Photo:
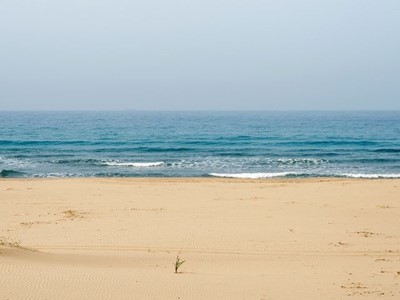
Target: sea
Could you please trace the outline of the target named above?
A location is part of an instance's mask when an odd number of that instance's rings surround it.
[[[370,178],[400,178],[400,111],[314,112],[158,112],[128,110],[124,111],[23,112],[0,112],[0,177],[30,178],[63,177],[195,177],[268,178],[331,177]]]

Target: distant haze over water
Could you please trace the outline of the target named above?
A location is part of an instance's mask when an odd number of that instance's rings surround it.
[[[130,110],[115,112],[0,112],[0,177],[134,177],[143,176],[174,177],[209,176],[243,178],[301,177],[317,177],[321,176],[336,177],[393,178],[400,177],[400,112],[147,112]]]

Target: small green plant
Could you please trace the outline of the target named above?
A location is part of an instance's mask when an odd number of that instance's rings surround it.
[[[175,267],[175,273],[178,273],[178,270],[181,265],[185,262],[185,260],[181,260],[179,256],[179,254],[176,258]]]

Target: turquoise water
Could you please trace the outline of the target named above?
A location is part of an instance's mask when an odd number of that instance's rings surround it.
[[[102,177],[169,176],[189,177],[218,176],[252,178],[336,176],[341,177],[365,177],[369,178],[386,177],[400,177],[400,112],[146,112],[127,111],[123,112],[0,112],[0,177]]]

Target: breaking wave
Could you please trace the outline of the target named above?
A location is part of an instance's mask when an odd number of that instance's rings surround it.
[[[245,179],[245,178],[254,179],[268,178],[281,177],[296,176],[300,174],[293,172],[275,172],[273,173],[210,173],[207,175],[214,177],[236,178],[240,178]]]
[[[0,171],[0,177],[20,177],[24,175],[24,173],[22,172],[17,171],[13,170],[5,170],[5,169]]]
[[[355,173],[341,173],[343,174],[338,174],[336,175],[340,177],[357,178],[373,179],[386,178],[400,178],[400,174],[373,174]]]
[[[129,167],[137,167],[141,168],[146,167],[155,167],[160,166],[164,164],[164,162],[121,162],[111,161],[109,162],[104,162],[104,165],[110,166]]]

